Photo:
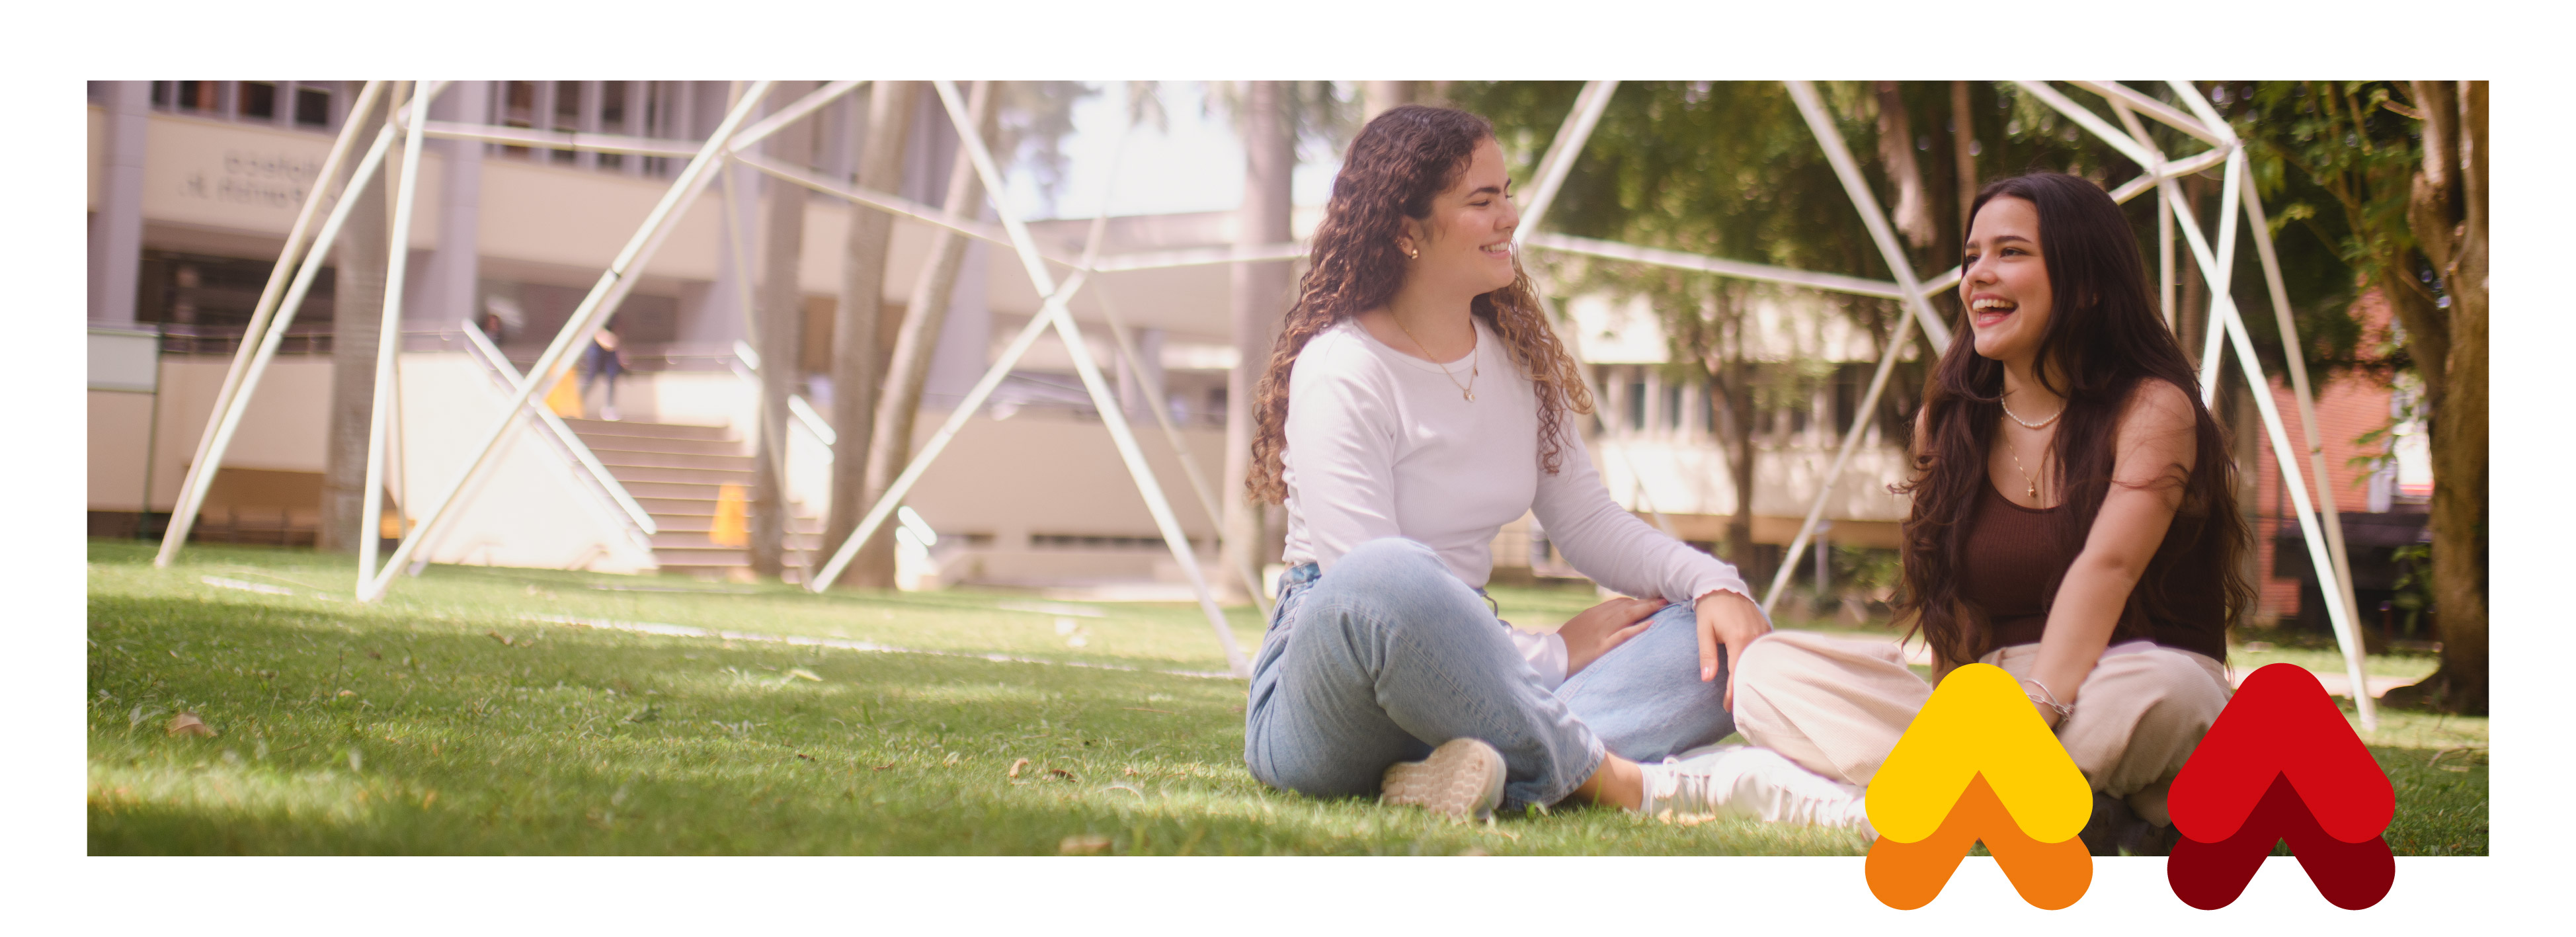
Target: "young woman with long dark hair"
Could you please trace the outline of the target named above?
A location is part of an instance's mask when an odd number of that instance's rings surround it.
[[[1574,797],[1637,809],[1732,813],[1842,825],[1861,821],[1856,789],[1834,784],[1764,751],[1739,747],[1672,759],[1732,734],[1726,662],[1770,627],[1733,568],[1649,528],[1610,499],[1573,424],[1591,405],[1576,363],[1557,341],[1515,256],[1510,181],[1489,123],[1459,110],[1403,105],[1374,118],[1353,140],[1314,239],[1310,266],[1259,387],[1250,493],[1286,505],[1285,577],[1255,666],[1246,713],[1246,765],[1266,785],[1321,796],[1369,795],[1463,817]],[[1532,512],[1578,570],[1640,600],[1616,599],[1583,612],[1551,636],[1511,630],[1481,596],[1498,528]]]
[[[1929,644],[1938,676],[1972,660],[1998,666],[2015,676],[2096,790],[2095,820],[2084,835],[2095,850],[2162,851],[2172,840],[2163,792],[2226,701],[2225,636],[2254,598],[2239,564],[2252,538],[2233,500],[2235,468],[2182,349],[2151,309],[2142,254],[2121,209],[2092,181],[2041,172],[1989,184],[1973,202],[1959,293],[1970,327],[1956,334],[1930,378],[1912,442],[1911,512],[1903,527],[1901,615]],[[1887,646],[1782,632],[1754,643],[1740,665],[1738,721],[1746,737],[1827,776],[1865,786],[1931,691]]]

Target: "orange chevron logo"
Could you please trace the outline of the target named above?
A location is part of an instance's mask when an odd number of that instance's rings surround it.
[[[1988,664],[1968,664],[1953,671],[1941,682],[1873,778],[1865,799],[1870,822],[1882,834],[1867,854],[1867,879],[1873,894],[1890,907],[1908,911],[1936,898],[1973,844],[1982,841],[2025,901],[2047,911],[2068,907],[2085,895],[2091,882],[2091,855],[2078,837],[2091,812],[2091,786],[2008,673]]]

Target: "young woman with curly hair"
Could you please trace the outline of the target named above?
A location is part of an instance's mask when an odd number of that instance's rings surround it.
[[[1486,120],[1457,110],[1404,105],[1374,118],[1352,142],[1314,241],[1310,266],[1259,388],[1250,490],[1259,500],[1284,502],[1288,520],[1279,600],[1254,667],[1247,710],[1246,764],[1264,784],[1317,796],[1369,795],[1464,818],[1572,797],[1644,810],[1716,811],[1841,824],[1860,822],[1857,794],[1756,749],[1730,748],[1672,763],[1651,763],[1731,735],[1727,662],[1770,627],[1731,567],[1653,530],[1610,500],[1570,417],[1590,413],[1590,396],[1573,359],[1554,337],[1511,243],[1518,218],[1501,152]],[[1532,512],[1577,569],[1634,598],[1609,601],[1580,614],[1552,636],[1512,630],[1480,595],[1498,528]]]
[[[1971,327],[1956,334],[1931,376],[1913,435],[1912,508],[1903,530],[1901,616],[1910,616],[1935,656],[1936,678],[1969,661],[1998,665],[2016,678],[2096,790],[2095,817],[2084,836],[2097,853],[2165,851],[2173,839],[2163,793],[2227,699],[2225,634],[2254,598],[2239,563],[2252,538],[2234,503],[2234,469],[2223,434],[2197,396],[2197,379],[2175,338],[2151,310],[2142,253],[2120,208],[2096,184],[2070,175],[2040,173],[1990,183],[1974,200],[1959,293]],[[1754,643],[1742,660],[1737,718],[1746,737],[1829,777],[1865,786],[1932,690],[1888,646],[1783,632]]]

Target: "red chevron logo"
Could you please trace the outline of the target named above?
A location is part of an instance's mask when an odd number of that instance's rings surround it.
[[[2340,907],[2357,910],[2377,903],[2393,885],[2394,863],[2382,834],[2394,814],[2393,786],[2312,674],[2286,663],[2258,669],[2231,699],[2173,783],[2167,804],[2181,837],[2168,861],[2168,879],[2178,898],[2195,907],[2210,910],[2234,902],[2275,843],[2286,841],[2321,894]]]

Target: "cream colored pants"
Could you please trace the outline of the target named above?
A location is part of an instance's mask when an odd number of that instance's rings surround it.
[[[1866,787],[1933,689],[1904,665],[1899,646],[1890,642],[1831,638],[1807,632],[1779,631],[1759,639],[1746,649],[1735,681],[1736,728],[1752,743],[1772,750],[1824,776]],[[2224,667],[2205,655],[2137,640],[2111,646],[2078,689],[2074,714],[2057,726],[2056,735],[2097,792],[2127,799],[2142,817],[2161,825],[2167,822],[2163,793],[2230,697]],[[2027,676],[2038,659],[2039,644],[2004,647],[1980,658],[2019,679]]]

